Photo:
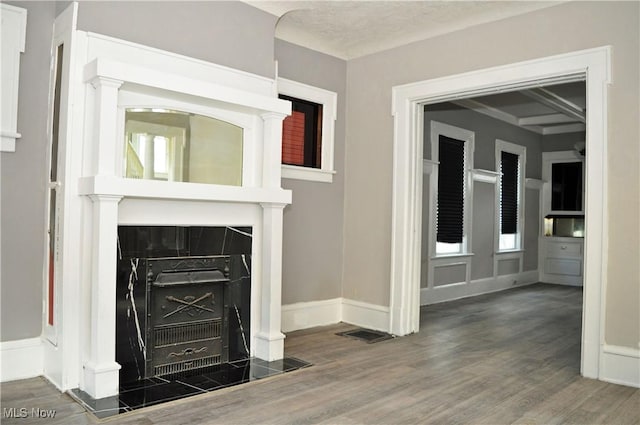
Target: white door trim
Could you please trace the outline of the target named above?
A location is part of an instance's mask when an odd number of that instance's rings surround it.
[[[394,116],[394,137],[392,227],[390,331],[399,336],[419,331],[422,186],[423,145],[421,127],[424,104],[555,83],[586,80],[587,102],[586,172],[589,176],[586,198],[586,222],[582,342],[581,372],[585,377],[598,378],[601,370],[602,348],[604,341],[604,298],[605,294],[608,233],[607,220],[607,85],[611,83],[611,47],[601,47],[429,80],[393,87],[392,94],[392,112]]]

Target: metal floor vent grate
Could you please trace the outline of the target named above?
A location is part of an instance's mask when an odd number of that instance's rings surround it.
[[[383,332],[361,328],[358,328],[351,330],[337,333],[336,335],[348,337],[357,339],[362,340],[368,343],[374,343],[394,338],[392,335]]]

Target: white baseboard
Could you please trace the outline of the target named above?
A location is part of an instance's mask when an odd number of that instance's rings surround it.
[[[559,275],[543,274],[540,279],[540,282],[559,285],[572,286],[583,286],[583,276],[567,276]]]
[[[420,305],[426,305],[455,300],[503,290],[526,285],[538,282],[538,271],[534,270],[521,273],[473,280],[468,283],[464,282],[430,288],[421,288],[420,301]]]
[[[389,332],[390,316],[390,311],[389,307],[381,306],[343,298],[342,305],[342,321],[351,324],[374,330]]]
[[[288,332],[343,322],[371,329],[389,332],[389,308],[381,306],[343,298],[335,298],[335,299],[297,303],[282,306],[282,332]]]
[[[43,375],[44,365],[44,356],[43,345],[41,337],[5,342],[0,342],[0,382],[4,382],[35,377]]]
[[[611,383],[640,388],[640,349],[610,345],[604,345],[602,354],[600,374],[600,379]]]
[[[296,303],[282,306],[282,331],[287,332],[338,323],[341,321],[341,312],[342,298],[335,298],[335,299],[307,302]]]

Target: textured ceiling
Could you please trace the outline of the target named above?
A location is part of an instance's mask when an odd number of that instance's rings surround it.
[[[309,0],[287,1],[253,0],[246,2],[279,17],[275,37],[344,59],[351,59],[443,34],[556,5],[564,1],[409,1],[405,0],[385,1],[321,1]],[[540,134],[557,134],[584,131],[585,88],[582,82],[551,87],[465,99],[455,103],[461,106]]]
[[[558,1],[407,1],[403,0],[387,1],[315,1],[311,0],[285,1],[254,0],[247,3],[280,17],[276,31],[276,36],[281,39],[344,59],[351,59],[475,25],[494,21],[562,3]]]

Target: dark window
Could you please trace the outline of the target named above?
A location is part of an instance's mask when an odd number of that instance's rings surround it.
[[[501,224],[501,234],[513,234],[517,233],[518,215],[518,192],[519,170],[519,155],[502,151],[501,154],[501,183],[500,187],[501,199],[501,208],[500,212]]]
[[[458,140],[441,135],[439,135],[439,153],[437,211],[437,242],[448,243],[461,243],[463,239],[463,231],[465,174],[464,167],[465,150],[464,141]]]
[[[287,117],[283,122],[282,151],[282,164],[301,166],[315,168],[321,168],[321,139],[322,105],[284,95],[279,95],[281,99],[287,100],[292,102],[292,115]]]
[[[566,163],[552,163],[552,210],[557,211],[582,211],[582,162],[568,162]]]

